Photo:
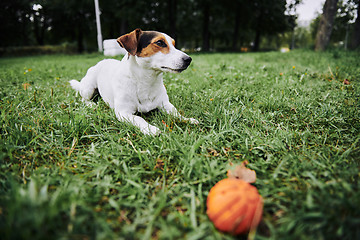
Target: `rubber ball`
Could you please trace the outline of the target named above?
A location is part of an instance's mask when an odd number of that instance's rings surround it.
[[[227,178],[220,181],[212,187],[207,198],[207,214],[210,219],[218,230],[235,235],[248,233],[251,230],[256,228],[261,220],[263,207],[263,201],[256,188],[250,184],[242,180],[236,179],[231,179]]]

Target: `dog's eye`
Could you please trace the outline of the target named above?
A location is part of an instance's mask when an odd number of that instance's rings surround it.
[[[167,47],[166,43],[162,40],[159,40],[155,42],[155,44],[161,47]]]

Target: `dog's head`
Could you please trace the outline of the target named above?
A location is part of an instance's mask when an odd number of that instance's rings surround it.
[[[137,57],[138,64],[145,68],[159,71],[168,72],[181,72],[187,68],[192,60],[188,55],[181,51],[175,48],[175,41],[170,37],[166,34],[154,31],[142,31],[141,29],[137,29],[129,33],[124,35],[118,38],[117,40],[121,47],[125,48],[130,55]]]

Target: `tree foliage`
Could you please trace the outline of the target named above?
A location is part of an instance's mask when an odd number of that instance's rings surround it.
[[[329,44],[338,46],[342,47],[346,49],[350,48],[354,49],[358,47],[359,45],[360,20],[359,13],[359,0],[339,0],[336,6],[337,9],[332,26],[332,31],[331,36],[329,40]],[[315,19],[313,20],[310,26],[311,36],[314,40],[316,36],[319,28],[319,26],[322,15],[320,15]]]
[[[222,50],[238,50],[242,47],[257,49],[264,48],[261,44],[265,42],[270,42],[281,34],[292,31],[296,25],[296,15],[294,10],[302,0],[255,0],[251,1],[241,0],[225,0],[221,1],[203,0],[141,0],[137,1],[129,0],[99,0],[101,12],[102,32],[104,39],[115,38],[136,28],[166,32],[176,39],[178,46],[192,49],[201,48],[206,51],[211,49]],[[96,49],[96,30],[94,0],[1,0],[0,5],[0,19],[4,24],[0,24],[0,31],[5,34],[0,34],[0,47],[53,44],[60,44],[67,43],[76,45],[79,51]]]

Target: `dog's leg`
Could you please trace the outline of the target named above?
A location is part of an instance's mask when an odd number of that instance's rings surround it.
[[[193,124],[198,124],[199,122],[199,121],[193,118],[187,118],[183,117],[173,105],[169,102],[165,103],[164,103],[162,107],[160,109],[165,111],[167,113],[180,119],[180,120],[189,122]]]
[[[133,125],[140,128],[140,129],[144,134],[151,135],[157,135],[161,133],[160,129],[154,126],[149,124],[142,118],[138,116],[132,114],[128,112],[122,111],[116,111],[115,109],[116,116],[120,122],[121,121],[130,123]]]

